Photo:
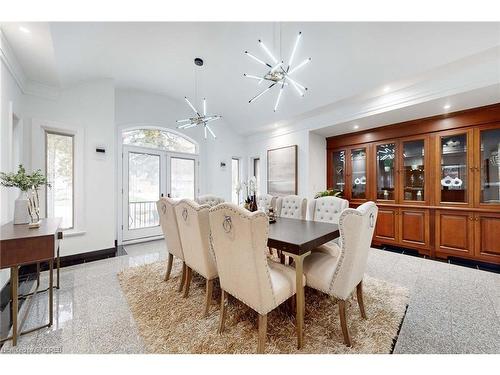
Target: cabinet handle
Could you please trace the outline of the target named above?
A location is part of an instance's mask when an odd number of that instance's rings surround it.
[[[471,215],[469,218],[470,221],[473,221],[474,219]]]

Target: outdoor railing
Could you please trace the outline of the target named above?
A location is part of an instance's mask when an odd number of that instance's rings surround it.
[[[129,229],[139,229],[151,227],[159,225],[159,217],[156,205],[156,201],[147,201],[145,202],[129,202]]]

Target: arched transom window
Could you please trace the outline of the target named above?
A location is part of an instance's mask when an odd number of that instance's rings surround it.
[[[155,129],[137,129],[133,130],[122,131],[122,138],[123,144],[137,146],[154,148],[168,151],[188,153],[197,153],[197,147],[195,143],[179,134],[167,130]]]

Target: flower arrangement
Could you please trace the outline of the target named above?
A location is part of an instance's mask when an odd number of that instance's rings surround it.
[[[338,190],[324,190],[326,191],[317,192],[314,198],[316,199],[321,197],[330,196],[341,197],[343,194],[343,192]]]
[[[27,174],[24,165],[20,164],[17,173],[9,172],[11,173],[0,172],[0,185],[7,187],[14,187],[20,189],[22,194],[27,195],[28,202],[27,207],[28,213],[31,219],[31,227],[38,227],[40,219],[39,198],[38,189],[45,185],[50,186],[46,177],[39,168],[31,174]],[[15,215],[15,224],[17,222],[19,215]],[[31,189],[31,194],[28,193]]]

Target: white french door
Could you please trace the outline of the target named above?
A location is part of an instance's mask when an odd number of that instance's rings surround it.
[[[133,146],[123,146],[123,179],[122,183],[123,189],[122,210],[123,214],[122,229],[122,241],[140,240],[163,235],[159,222],[159,217],[156,206],[156,201],[162,196],[168,195],[174,198],[186,198],[193,199],[197,196],[198,188],[198,159],[197,155],[170,152],[148,148]]]

